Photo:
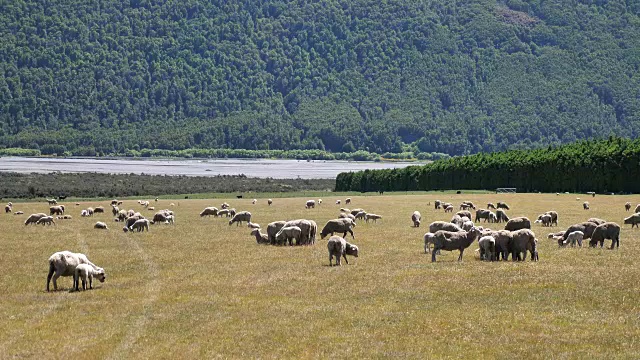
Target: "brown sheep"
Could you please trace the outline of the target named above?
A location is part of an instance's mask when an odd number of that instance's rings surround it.
[[[630,202],[626,202],[625,205],[625,211],[630,211],[631,207],[631,203]]]
[[[597,226],[593,232],[589,245],[592,247],[596,247],[596,246],[599,241],[601,247],[603,247],[605,239],[611,239],[612,243],[610,249],[619,248],[619,237],[621,229],[619,225],[613,222],[608,222]]]
[[[529,229],[520,229],[512,232],[512,261],[522,261],[526,259],[526,254],[528,250],[531,255],[531,261],[538,261],[537,245],[537,241],[533,232]]]
[[[497,208],[500,209],[510,210],[510,208],[506,203],[502,202],[498,202],[497,204]]]
[[[582,223],[571,225],[565,232],[561,239],[558,240],[558,244],[562,245],[569,235],[571,233],[575,231],[581,231],[584,235],[584,239],[588,239],[592,237],[593,232],[598,225],[592,222],[587,221]]]
[[[631,215],[631,216],[624,219],[624,224],[630,224],[632,225],[631,228],[635,227],[633,226],[640,227],[640,226],[637,225],[640,223],[640,213],[638,213]]]
[[[516,217],[508,221],[505,227],[505,230],[514,231],[516,231],[522,229],[531,229],[531,223],[529,219],[525,217]]]

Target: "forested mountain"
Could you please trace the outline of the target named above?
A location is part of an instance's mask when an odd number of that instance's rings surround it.
[[[331,151],[399,152],[412,146],[416,151],[460,154],[561,144],[579,139],[616,135],[638,137],[640,126],[640,0],[468,0],[328,0],[324,1],[276,0],[217,1],[213,0],[13,0],[0,2],[0,146],[38,148],[44,153],[123,153],[128,149],[240,148],[245,149],[323,149]]]

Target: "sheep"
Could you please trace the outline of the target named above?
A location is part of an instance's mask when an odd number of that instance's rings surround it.
[[[445,211],[447,207],[452,206],[453,206],[453,204],[445,202],[444,201],[441,205],[441,206]]]
[[[349,219],[334,219],[328,221],[323,228],[320,234],[322,240],[329,234],[333,235],[335,232],[339,233],[343,233],[343,237],[347,236],[346,235],[348,231],[351,235],[354,240],[355,238],[352,228],[356,226],[354,222]]]
[[[437,210],[441,208],[442,202],[439,200],[435,200],[434,205],[434,209]]]
[[[126,220],[127,216],[127,212],[124,210],[119,210],[116,216],[116,218],[118,221],[122,221]]]
[[[155,207],[148,207],[147,210],[152,211],[156,210],[155,209]]]
[[[318,205],[321,205],[322,203],[322,199],[318,199]]]
[[[465,231],[469,231],[470,229],[474,227],[474,223],[472,221],[468,220],[469,221],[466,221],[462,224],[461,229]]]
[[[107,223],[106,225],[104,222],[96,222],[96,224],[94,226],[95,229],[108,229]]]
[[[74,287],[75,291],[79,291],[79,283],[81,279],[82,285],[82,289],[86,291],[86,287],[87,281],[89,284],[89,289],[93,289],[92,285],[92,281],[95,276],[100,282],[104,282],[106,277],[105,271],[101,268],[95,269],[89,264],[78,264],[75,269],[74,274]]]
[[[459,215],[457,214],[455,215],[454,215],[450,221],[450,223],[454,224],[460,227],[461,227],[464,222],[462,219],[463,218]]]
[[[338,217],[339,218],[347,218],[351,219],[355,224],[355,216],[350,213],[340,213]]]
[[[589,210],[589,202],[584,201],[586,202],[583,203],[583,209],[585,210]]]
[[[347,205],[351,203],[351,198],[346,198],[345,200],[345,204],[347,204]]]
[[[345,261],[348,265],[348,261],[346,255],[350,255],[357,258],[359,255],[359,250],[357,246],[349,243],[343,238],[338,236],[331,236],[328,241],[327,245],[329,256],[330,266],[332,266],[332,258],[336,258],[336,266],[341,266],[341,256]]]
[[[169,206],[175,206],[175,204],[174,203],[170,203]]]
[[[22,211],[17,211],[13,213],[15,214],[13,215],[21,215],[25,213]]]
[[[507,203],[501,202],[497,202],[497,209],[501,209],[510,210],[510,208]]]
[[[531,229],[531,223],[529,219],[525,217],[517,217],[510,220],[509,220],[505,226],[505,230],[514,231],[516,231],[522,229]]]
[[[443,250],[448,251],[459,250],[460,254],[457,261],[462,261],[463,251],[473,243],[480,233],[480,229],[474,227],[468,232],[455,232],[439,231],[435,233],[434,248],[432,252],[432,262],[436,262],[436,254],[438,250]]]
[[[313,220],[308,220],[309,224],[310,223],[309,242],[311,244],[315,244],[318,227],[317,228],[317,223]],[[355,227],[355,222],[354,225]]]
[[[444,212],[446,213],[449,212],[453,212],[454,208],[452,205],[448,205],[448,206],[444,208]]]
[[[595,197],[596,195],[596,193],[594,192],[588,192],[585,194],[592,195],[592,197]]]
[[[586,221],[594,223],[597,225],[600,225],[608,221],[602,219],[596,218],[590,218]]]
[[[250,222],[251,221],[248,221],[247,226],[248,228],[255,229],[259,229],[261,228],[259,224]]]
[[[631,203],[630,202],[626,202],[625,205],[625,211],[630,211],[631,207]]]
[[[252,202],[253,206],[254,205],[257,203],[257,199],[253,199]]]
[[[57,204],[57,200],[55,199],[46,199],[46,201],[47,201],[49,205],[55,205]]]
[[[550,226],[552,226],[555,224],[557,227],[558,225],[558,213],[555,211],[548,211],[544,214],[550,215],[551,217],[551,221]]]
[[[81,217],[85,217],[89,216],[89,214],[87,210],[85,209],[83,209],[80,214]]]
[[[217,217],[218,215],[219,210],[215,207],[207,207],[201,212],[200,213],[200,217],[209,216],[211,216],[212,215]]]
[[[254,235],[256,238],[256,242],[259,244],[269,244],[269,239],[267,234],[265,234],[261,233],[259,228],[256,228],[251,231],[251,235]]]
[[[419,227],[420,225],[421,219],[421,215],[419,211],[414,211],[411,217],[414,227]]]
[[[347,208],[341,208],[340,211],[344,213],[351,213],[351,210]]]
[[[296,243],[298,245],[307,244],[315,242],[315,233],[317,230],[317,225],[313,222],[309,220],[303,219],[299,219],[295,220],[291,220],[285,223],[284,227],[297,227],[301,229],[301,233],[300,237]]]
[[[435,236],[435,234],[431,232],[426,232],[423,237],[424,243],[424,253],[426,254],[430,252],[430,244],[434,244]]]
[[[377,220],[382,218],[382,216],[380,215],[375,214],[371,213],[367,213],[365,216],[365,222],[368,223],[370,219],[371,220],[375,223],[377,222]]]
[[[487,205],[487,209],[493,209],[495,210],[496,208],[494,204],[492,203],[488,203]]]
[[[105,211],[104,207],[100,206],[99,206],[94,209],[94,213],[104,213]]]
[[[65,210],[64,205],[59,205],[61,206],[52,206],[48,209],[50,210],[49,215],[63,215]]]
[[[488,222],[492,223],[496,223],[497,221],[497,216],[494,212],[490,212],[489,215]]]
[[[113,208],[113,206],[117,206],[118,204],[118,200],[114,199],[113,200],[112,199],[110,204]]]
[[[339,200],[336,200],[335,204],[338,205],[342,204],[341,203],[341,200],[337,199]]]
[[[286,244],[287,240],[290,246],[294,245],[293,244],[293,239],[295,239],[297,245],[301,245],[301,235],[302,231],[299,227],[295,226],[285,226],[287,227],[282,227],[276,235],[276,242],[279,244]]]
[[[513,236],[512,232],[507,230],[501,230],[488,233],[495,239],[495,248],[496,260],[499,261],[501,256],[504,261],[508,260],[508,255],[512,252]]]
[[[230,208],[230,206],[227,202],[223,202],[221,205],[221,209],[226,209]]]
[[[90,207],[86,209],[87,215],[88,216],[93,216],[94,214],[94,209]]]
[[[495,241],[494,237],[490,236],[483,236],[478,241],[480,252],[480,259],[483,260],[496,261],[496,254],[495,249],[496,251]]]
[[[276,222],[269,223],[267,226],[267,233],[270,244],[275,244],[276,240],[276,235],[286,222],[287,221],[274,221]]]
[[[455,224],[442,221],[434,221],[436,222],[432,222],[429,226],[429,232],[434,233],[441,230],[452,232],[458,232],[463,230],[460,227]]]
[[[531,255],[531,261],[538,261],[537,240],[534,233],[529,229],[520,229],[512,232],[512,261],[524,261],[526,258],[526,254],[528,250]]]
[[[635,209],[634,212],[635,213],[640,213],[640,204],[638,204]]]
[[[611,239],[612,243],[610,249],[619,248],[619,239],[621,227],[617,223],[611,222],[607,222],[597,226],[594,230],[589,244],[590,247],[595,247],[599,241],[601,247],[603,247],[605,239]]]
[[[504,210],[502,209],[497,209],[496,212],[496,222],[499,223],[503,222],[507,222],[510,220],[508,216]]]
[[[268,199],[267,202],[269,206],[271,206],[273,202],[273,200],[272,199]]]
[[[472,217],[472,215],[470,211],[464,210],[463,211],[459,211],[455,214],[458,215],[462,218],[465,217],[467,217],[469,219],[473,218]]]
[[[218,211],[216,215],[213,216],[217,217],[223,217],[221,216],[229,217],[230,211],[229,209],[222,209]]]
[[[119,213],[120,209],[117,206],[113,205],[112,206],[112,215],[115,216]]]
[[[36,224],[38,220],[39,220],[42,218],[47,216],[47,214],[43,213],[35,213],[37,214],[32,214],[25,220],[24,224],[27,225],[32,224]]]
[[[352,215],[356,216],[357,214],[361,212],[365,212],[366,213],[364,209],[359,208],[355,208],[357,209],[354,209],[350,211],[349,211]]]
[[[150,221],[147,219],[137,219],[133,224],[129,226],[129,230],[132,232],[143,232],[144,230],[149,231],[149,227]]]
[[[305,207],[307,209],[315,208],[315,200],[307,200]]]
[[[169,215],[163,211],[160,211],[155,214],[150,222],[151,224],[155,224],[156,222],[160,223],[164,223]]]
[[[360,220],[365,218],[366,214],[366,212],[365,211],[361,211],[356,214],[355,215],[355,219],[360,219]]]
[[[236,213],[234,217],[229,221],[229,225],[231,225],[235,222],[238,226],[242,224],[242,222],[247,222],[248,224],[251,220],[251,213],[247,211],[243,211]]]
[[[475,222],[479,222],[480,219],[484,219],[485,221],[485,222],[490,218],[490,214],[493,213],[489,210],[483,209],[477,209],[476,212]]]
[[[42,224],[43,226],[46,225],[54,225],[56,224],[53,217],[51,216],[47,216],[39,218],[36,223],[37,225]]]
[[[550,226],[552,220],[551,215],[547,214],[541,214],[543,215],[539,215],[538,219],[533,223],[542,223],[542,226]]]
[[[640,227],[640,226],[637,225],[640,223],[640,213],[636,213],[626,218],[624,218],[624,224],[630,224],[632,225],[631,228],[635,227],[633,226]]]
[[[50,283],[52,279],[55,292],[57,289],[57,279],[61,276],[74,276],[76,267],[80,264],[89,264],[93,269],[98,270],[102,268],[95,266],[83,253],[74,253],[65,250],[65,251],[56,252],[50,256],[48,260],[49,266],[49,270],[47,278],[46,291],[50,291]]]
[[[584,237],[584,233],[581,231],[572,231],[567,237],[567,239],[558,244],[561,246],[565,246],[569,244],[573,247],[577,244],[580,247],[582,247],[582,241]]]
[[[572,225],[565,231],[561,239],[557,240],[560,245],[568,238],[569,234],[575,231],[581,231],[584,235],[583,239],[587,239],[591,238],[593,233],[595,229],[598,225],[592,222],[586,222]]]
[[[5,204],[5,213],[11,213],[12,211],[12,206],[11,206],[7,204],[6,206]]]
[[[129,217],[133,216],[137,213],[132,209],[131,209],[126,212],[126,216]]]

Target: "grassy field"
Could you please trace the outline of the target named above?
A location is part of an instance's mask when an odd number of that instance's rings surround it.
[[[0,287],[3,291],[0,313],[0,358],[265,358],[511,358],[519,355],[528,358],[640,358],[640,230],[623,227],[619,250],[559,247],[545,236],[552,230],[533,224],[539,241],[540,261],[487,263],[474,259],[475,243],[465,253],[463,262],[457,262],[457,252],[444,252],[435,264],[423,252],[422,237],[431,221],[451,219],[451,215],[432,209],[434,199],[459,203],[466,199],[485,206],[487,202],[507,201],[512,209],[508,215],[534,217],[547,210],[559,211],[560,230],[593,216],[622,224],[625,202],[640,203],[640,196],[581,196],[592,204],[587,212],[573,195],[517,194],[431,194],[353,197],[352,208],[360,207],[385,217],[377,224],[358,223],[353,242],[360,247],[360,257],[341,267],[328,267],[326,239],[306,247],[258,246],[246,227],[228,226],[226,219],[200,218],[197,214],[206,206],[219,206],[223,200],[162,200],[152,204],[157,210],[175,202],[176,226],[154,225],[148,233],[124,234],[108,213],[81,219],[79,209],[99,205],[108,206],[108,202],[66,203],[73,220],[59,220],[57,226],[23,226],[26,216],[0,214],[0,248],[5,252],[0,263]],[[45,293],[48,256],[61,249],[82,252],[107,271],[108,279],[89,292],[70,292],[72,278],[59,278],[60,292]],[[314,219],[321,226],[340,212],[334,197],[325,197],[323,206],[305,211],[305,198],[280,198],[270,208],[264,200],[253,206],[250,199],[225,199],[238,210],[249,210],[264,228],[270,221],[299,218]],[[29,214],[48,210],[46,203],[19,203],[13,208]],[[424,227],[414,229],[409,218],[414,210],[422,211]],[[99,220],[108,222],[110,230],[93,230],[92,225]],[[127,200],[124,208],[142,209],[134,200]]]

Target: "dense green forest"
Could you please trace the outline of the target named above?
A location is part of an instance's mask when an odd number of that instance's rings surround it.
[[[607,193],[611,192],[640,193],[640,139],[634,140],[612,137],[606,140],[581,141],[563,146],[532,150],[513,150],[504,152],[484,153],[441,160],[422,166],[413,166],[402,169],[376,170],[342,173],[336,177],[336,191],[386,191],[480,189],[491,190],[501,187],[515,187],[520,192],[584,192],[593,191]]]
[[[217,148],[264,150],[318,149],[333,152],[437,152],[457,155],[481,152],[541,147],[612,135],[637,137],[640,130],[640,2],[636,0],[413,0],[328,0],[324,1],[272,0],[223,1],[217,0],[13,0],[0,2],[0,146],[36,149],[45,154],[103,155],[154,149],[172,150]]]

